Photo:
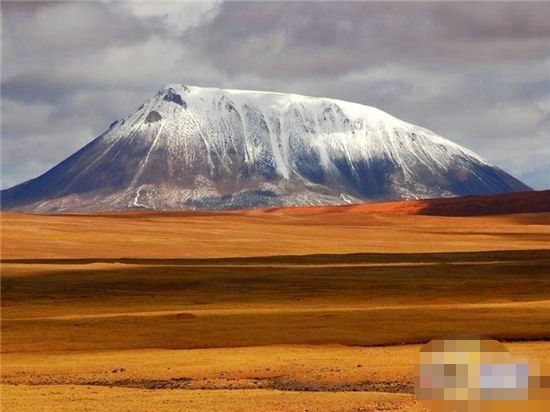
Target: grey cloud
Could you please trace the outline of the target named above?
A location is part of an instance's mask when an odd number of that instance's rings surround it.
[[[18,48],[22,54],[32,50],[57,55],[69,52],[75,52],[80,53],[112,45],[132,43],[143,40],[152,32],[162,32],[161,20],[156,17],[137,18],[120,5],[95,2],[42,2],[38,4],[31,2],[7,2],[2,4],[3,24],[3,35],[8,38],[7,42],[9,47],[11,41],[17,41]]]
[[[162,20],[156,16],[140,18],[136,17],[120,4],[84,2],[4,2],[2,8],[2,94],[9,98],[32,102],[58,100],[70,92],[80,88],[95,88],[105,86],[103,82],[116,67],[110,69],[103,67],[99,70],[95,66],[108,56],[115,56],[119,53],[124,54],[125,50],[147,42],[151,37],[164,35]]]
[[[304,75],[340,75],[350,71],[363,70],[377,64],[398,63],[433,65],[475,60],[486,61],[542,58],[550,54],[550,25],[546,24],[550,11],[550,3],[521,4],[517,3],[478,3],[464,2],[456,3],[338,2],[281,2],[277,3],[224,3],[214,18],[207,23],[187,32],[184,40],[192,43],[217,64],[233,75],[246,72],[272,77]]]

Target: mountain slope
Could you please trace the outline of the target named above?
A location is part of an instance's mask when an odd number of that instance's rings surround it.
[[[288,94],[215,89],[168,84],[124,120],[114,122],[106,132],[42,176],[2,192],[2,209],[49,212],[140,208],[163,209],[222,209],[276,206],[338,204],[413,198],[442,197],[530,190],[525,185],[470,151],[427,130],[399,120],[375,108],[337,100]]]

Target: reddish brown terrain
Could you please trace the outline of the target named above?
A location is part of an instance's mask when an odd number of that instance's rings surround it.
[[[405,214],[410,215],[457,216],[474,216],[550,212],[550,190],[542,191],[519,192],[493,195],[470,196],[457,198],[447,198],[401,201],[343,206],[315,207],[303,207],[276,209],[270,209],[274,212],[281,212],[287,214],[303,214],[337,212],[372,213]]]

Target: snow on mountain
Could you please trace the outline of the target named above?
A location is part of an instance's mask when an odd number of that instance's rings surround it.
[[[423,128],[402,121],[376,108],[338,100],[290,94],[195,87],[174,84],[166,86],[125,119],[113,123],[107,131],[77,152],[41,176],[2,192],[2,208],[36,212],[99,211],[135,208],[166,209],[225,209],[275,206],[336,204],[399,199],[459,196],[529,190],[525,185],[472,152]]]

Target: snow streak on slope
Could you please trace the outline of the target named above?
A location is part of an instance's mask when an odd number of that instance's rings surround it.
[[[472,152],[425,129],[403,122],[376,108],[338,100],[288,94],[193,87],[175,84],[166,86],[128,117],[113,124],[105,133],[44,175],[2,193],[3,208],[39,211],[110,210],[140,207],[159,209],[216,209],[297,205],[315,205],[411,198],[440,197],[528,190],[526,186]]]

